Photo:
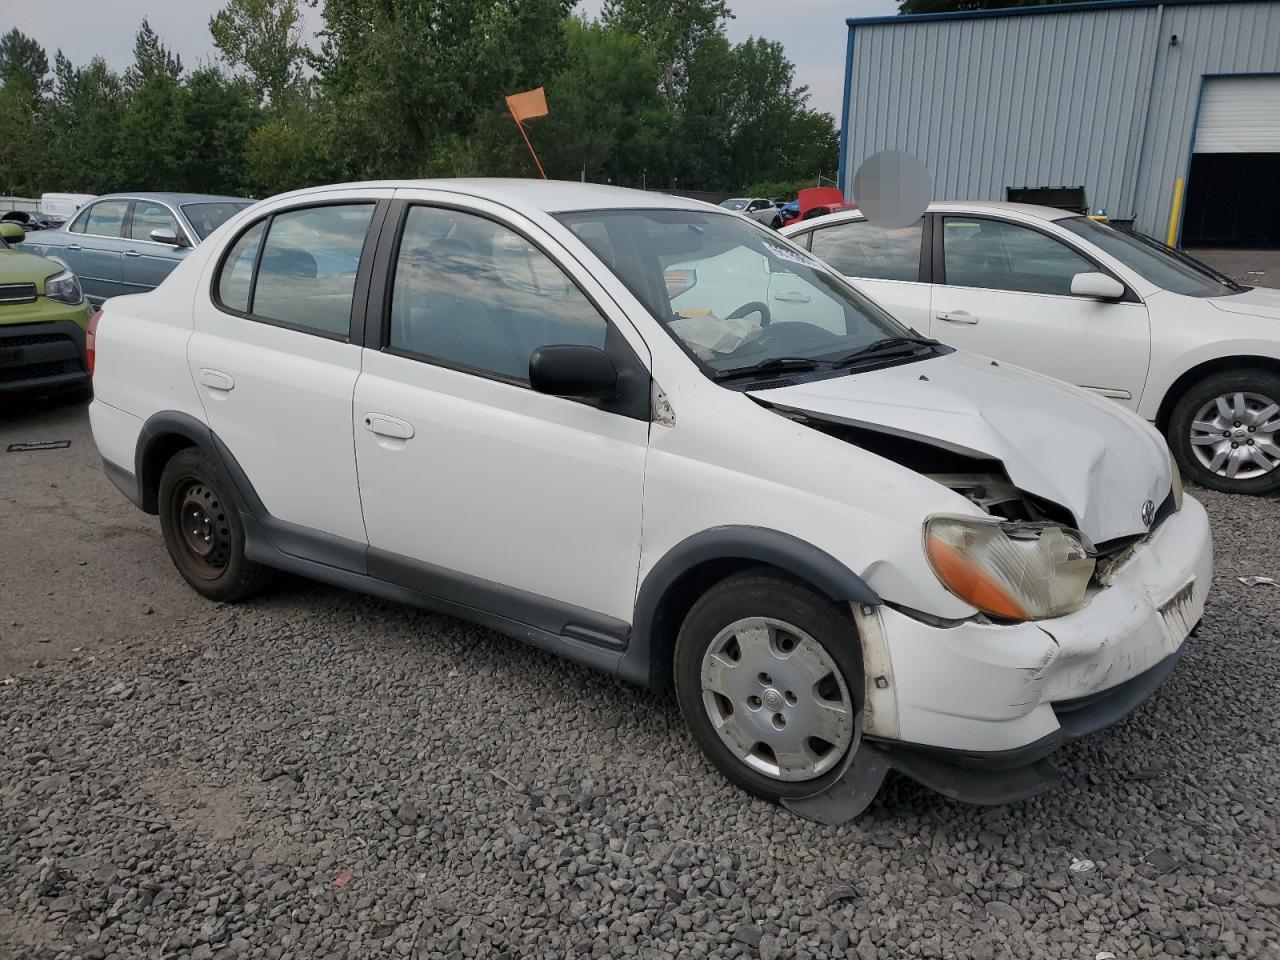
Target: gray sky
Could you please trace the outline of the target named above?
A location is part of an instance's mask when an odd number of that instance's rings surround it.
[[[132,61],[133,36],[144,15],[165,43],[180,54],[186,66],[194,66],[215,57],[206,23],[226,0],[0,0],[0,32],[14,25],[46,46],[51,62],[58,47],[77,65],[101,54],[111,66],[121,71]],[[846,37],[844,18],[896,13],[896,0],[729,0],[735,17],[727,29],[731,40],[740,41],[750,36],[762,36],[781,42],[795,65],[799,81],[810,86],[813,107],[838,115],[841,105]],[[593,15],[598,13],[602,0],[580,0],[579,10]],[[308,22],[313,30],[321,24],[318,11],[307,9]]]

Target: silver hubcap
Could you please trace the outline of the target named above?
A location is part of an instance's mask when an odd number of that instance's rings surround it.
[[[818,777],[832,769],[844,755],[852,739],[855,706],[839,669],[820,643],[800,629],[781,621],[758,617],[739,620],[721,631],[709,646],[702,663],[701,680],[704,708],[722,740],[738,758],[759,773],[783,781],[802,781]]]
[[[1268,397],[1256,393],[1236,392],[1220,396],[1202,406],[1195,416],[1190,430],[1190,442],[1197,458],[1208,469],[1225,478],[1243,480],[1264,476],[1280,465],[1280,446],[1277,442],[1277,434],[1280,430],[1280,405]]]

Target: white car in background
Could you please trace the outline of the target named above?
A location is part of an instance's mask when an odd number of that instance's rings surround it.
[[[545,181],[461,180],[342,185],[288,193],[234,214],[151,292],[110,299],[88,335],[96,391],[89,417],[108,477],[159,524],[176,569],[204,597],[229,602],[251,596],[275,568],[464,617],[632,682],[675,688],[684,717],[707,758],[737,785],[822,820],[848,819],[869,803],[890,766],[959,798],[989,803],[1029,796],[1058,780],[1048,756],[1065,741],[1113,723],[1152,693],[1177,661],[1203,611],[1213,569],[1207,513],[1183,490],[1162,438],[1138,417],[1066,384],[917,337],[821,263],[772,231],[706,204],[644,192]]]
[[[788,226],[783,233],[819,257],[916,330],[962,348],[1045,373],[1117,401],[1158,426],[1186,475],[1201,485],[1228,492],[1259,494],[1280,490],[1280,291],[1244,287],[1156,241],[1059,209],[1007,203],[935,202],[922,222],[900,229],[871,224],[856,210]]]
[[[771,200],[764,198],[732,198],[721,202],[720,206],[725,209],[742,214],[776,230],[782,226],[782,215],[777,205]]]

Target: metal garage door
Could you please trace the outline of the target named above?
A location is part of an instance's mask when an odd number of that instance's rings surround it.
[[[1194,148],[1195,153],[1280,153],[1280,76],[1210,78],[1205,81],[1197,124]]]

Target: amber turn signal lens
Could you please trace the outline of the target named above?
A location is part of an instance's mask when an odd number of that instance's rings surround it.
[[[927,554],[936,574],[945,586],[956,596],[982,611],[1004,618],[1015,620],[1028,620],[1029,616],[1026,610],[1015,600],[990,576],[955,549],[932,536],[927,542]]]

